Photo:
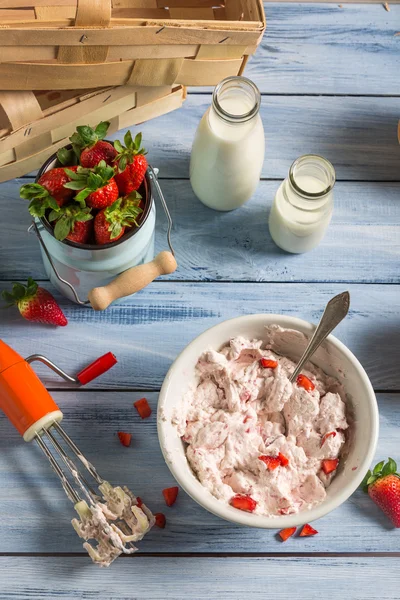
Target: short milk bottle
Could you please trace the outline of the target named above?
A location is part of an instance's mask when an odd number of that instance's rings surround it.
[[[259,182],[264,158],[265,143],[263,125],[259,114],[260,102],[260,92],[253,82],[246,78],[239,77],[228,77],[218,84],[213,93],[212,104],[203,116],[196,133],[192,149],[190,167],[190,180],[194,193],[205,205],[216,210],[227,211],[240,207],[253,195]]]
[[[304,155],[297,159],[290,168],[288,178],[283,181],[276,194],[271,210],[269,220],[269,228],[272,239],[282,249],[292,253],[303,253],[313,249],[319,244],[325,233],[331,219],[333,207],[333,189],[335,182],[335,169],[329,161],[318,155]]]

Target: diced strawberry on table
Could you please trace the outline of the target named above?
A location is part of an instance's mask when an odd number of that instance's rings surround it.
[[[146,398],[141,398],[141,399],[135,402],[134,405],[141,418],[144,419],[150,417],[152,411],[150,407]]]
[[[132,436],[130,433],[119,431],[118,433],[118,437],[120,441],[123,446],[128,447],[131,445]]]
[[[296,531],[296,527],[289,527],[291,528],[286,528],[281,530],[278,534],[281,538],[282,541],[284,542],[292,536],[293,536]]]
[[[179,491],[179,487],[175,486],[173,487],[167,488],[162,490],[162,493],[164,497],[166,505],[170,507],[176,502]]]
[[[156,513],[154,514],[155,520],[155,525],[159,527],[160,528],[165,528],[166,524],[166,518],[164,514],[162,513]]]
[[[319,532],[318,531],[308,524],[305,524],[302,529],[299,535],[299,537],[306,537],[315,535]]]

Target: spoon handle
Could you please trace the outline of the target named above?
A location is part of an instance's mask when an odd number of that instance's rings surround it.
[[[290,378],[291,383],[294,381],[304,365],[310,358],[326,338],[333,330],[344,318],[348,312],[350,304],[350,297],[349,292],[346,291],[332,298],[328,303],[317,327],[306,349],[300,359],[293,373]]]

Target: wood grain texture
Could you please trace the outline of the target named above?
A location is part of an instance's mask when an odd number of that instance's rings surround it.
[[[100,313],[75,305],[55,294],[69,320],[68,327],[56,329],[24,321],[15,307],[0,311],[1,338],[24,356],[36,353],[46,354],[66,370],[77,371],[105,352],[111,351],[118,357],[119,365],[89,385],[94,388],[159,389],[169,367],[177,355],[189,342],[206,329],[226,319],[253,313],[281,313],[299,317],[315,323],[319,320],[323,309],[331,297],[347,289],[351,295],[351,308],[349,314],[335,331],[339,339],[353,351],[366,370],[375,388],[381,390],[400,390],[400,374],[398,363],[399,320],[393,308],[398,302],[398,287],[390,285],[375,285],[341,284],[191,283],[155,282],[147,288]],[[47,385],[53,388],[69,387],[43,365],[39,365],[34,367]],[[0,291],[8,286],[0,283]]]
[[[398,267],[400,250],[400,212],[398,206],[400,183],[372,183],[340,182],[336,184],[334,215],[323,243],[312,252],[301,255],[291,255],[277,248],[270,237],[268,229],[268,213],[279,181],[262,181],[253,199],[242,209],[228,213],[218,213],[207,208],[194,197],[189,180],[172,181],[164,179],[161,183],[174,221],[172,240],[179,265],[177,271],[166,278],[173,280],[264,281],[337,281],[398,283],[400,275]],[[30,276],[42,279],[46,277],[40,256],[39,245],[35,236],[26,234],[31,219],[27,209],[27,202],[19,198],[19,188],[24,179],[0,185],[0,204],[2,218],[0,222],[0,249],[1,279],[24,279]],[[166,218],[158,203],[156,229],[156,252],[166,249]],[[224,252],[221,261],[219,250]]]
[[[400,6],[390,2],[390,12],[386,11],[382,4],[334,4],[273,3],[265,2],[267,29],[257,53],[249,61],[246,68],[246,75],[255,81],[261,91],[268,94],[273,93],[362,94],[400,94],[400,79],[392,75],[400,70],[400,38],[394,34],[400,29]]]
[[[398,533],[365,493],[358,491],[344,505],[315,523],[319,535],[313,538],[294,539],[284,545],[275,538],[276,531],[241,527],[222,520],[204,510],[182,491],[175,506],[167,509],[160,490],[175,484],[162,456],[157,437],[155,416],[158,393],[145,394],[154,412],[150,418],[142,422],[132,404],[142,396],[137,392],[75,392],[54,392],[53,396],[65,415],[63,426],[86,456],[93,461],[101,475],[116,484],[126,484],[156,512],[161,511],[166,514],[168,524],[165,530],[155,529],[139,543],[140,551],[145,553],[234,552],[294,553],[359,552],[398,552]],[[74,515],[73,506],[66,498],[58,479],[36,445],[24,443],[5,417],[0,416],[0,427],[0,552],[83,552],[81,542],[68,522]],[[378,394],[381,430],[376,460],[396,455],[400,428],[400,394]],[[130,432],[132,436],[132,445],[128,449],[121,445],[115,433],[120,430]]]
[[[400,115],[400,98],[304,97],[276,96],[263,96],[261,106],[261,112],[266,138],[266,151],[262,178],[286,178],[291,162],[301,154],[314,153],[319,154],[329,159],[335,167],[338,180],[399,180],[400,147],[397,138],[397,125]],[[189,162],[191,146],[200,118],[210,105],[211,99],[208,95],[190,95],[180,111],[143,124],[140,128],[143,132],[143,140],[149,152],[149,160],[162,170],[162,177],[173,178],[187,178],[189,174]],[[113,137],[121,137],[125,132],[121,131]]]
[[[384,571],[386,583],[379,588],[379,597],[383,600],[398,600],[398,575],[400,558],[360,558],[354,557],[343,560],[336,558],[238,558],[229,560],[222,558],[209,559],[205,558],[136,558],[118,561],[112,567],[112,571],[102,570],[87,564],[83,558],[1,558],[0,563],[3,573],[2,600],[13,600],[17,598],[44,600],[60,598],[67,600],[196,600],[205,597],[214,600],[241,600],[246,597],[255,600],[263,600],[267,597],[283,600],[290,598],[309,600],[320,600],[322,588],[331,600],[341,600],[344,596],[356,600],[377,600],[375,583]]]
[[[400,115],[400,97],[383,98],[263,96],[261,107],[261,112],[266,138],[266,150],[264,166],[262,173],[262,178],[283,178],[287,176],[290,165],[300,155],[310,153],[322,154],[335,165],[337,180],[376,181],[399,181],[400,148],[397,138],[397,125]],[[161,169],[161,178],[188,178],[191,146],[199,121],[211,102],[211,95],[190,95],[181,109],[142,124],[135,131],[142,130],[144,144],[147,149],[150,162]],[[125,129],[109,137],[113,139],[122,139]],[[308,90],[305,84],[302,90]]]

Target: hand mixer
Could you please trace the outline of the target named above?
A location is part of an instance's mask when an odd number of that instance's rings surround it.
[[[0,407],[12,423],[27,442],[35,441],[49,461],[51,466],[60,479],[63,489],[79,515],[79,519],[73,519],[72,524],[79,536],[85,540],[83,546],[88,552],[93,561],[103,566],[107,566],[122,553],[133,553],[137,548],[131,543],[141,539],[154,523],[154,516],[144,504],[139,507],[136,497],[127,488],[114,487],[100,476],[95,468],[85,457],[60,424],[64,416],[30,365],[34,361],[39,361],[45,364],[67,381],[79,385],[85,385],[115,365],[117,360],[110,351],[85,368],[75,377],[70,376],[44,356],[35,354],[24,359],[0,339]],[[87,474],[83,475],[74,461],[76,458],[80,468],[84,467],[94,483],[88,483]],[[98,545],[90,544],[87,540],[94,540]]]

